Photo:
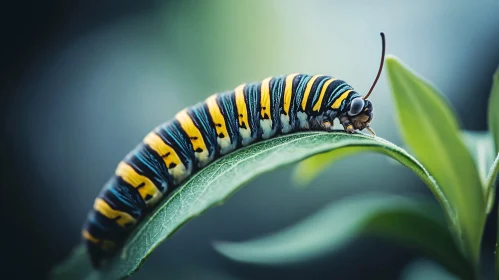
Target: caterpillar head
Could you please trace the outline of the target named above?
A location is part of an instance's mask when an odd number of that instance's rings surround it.
[[[382,40],[382,53],[381,60],[378,72],[376,77],[370,89],[367,94],[363,97],[357,97],[353,99],[348,106],[344,119],[343,123],[347,132],[352,133],[356,130],[362,130],[365,128],[369,130],[373,135],[375,135],[374,131],[370,127],[370,123],[372,119],[373,115],[373,108],[371,102],[367,99],[372,92],[379,78],[383,68],[384,63],[385,51],[385,37],[383,32],[380,33]]]
[[[362,130],[366,128],[372,133],[375,134],[370,128],[370,123],[373,117],[373,107],[371,102],[360,97],[353,99],[350,103],[348,107],[347,115],[350,122],[355,130]]]

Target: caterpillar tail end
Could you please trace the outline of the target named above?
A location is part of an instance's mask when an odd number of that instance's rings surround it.
[[[91,264],[92,264],[93,268],[98,269],[100,269],[105,266],[108,261],[112,256],[113,255],[108,252],[104,251],[101,247],[96,244],[92,243],[88,241],[85,241],[85,246],[87,250]]]
[[[95,212],[91,211],[93,212],[89,216],[92,218],[85,225],[82,231],[82,238],[86,248],[90,261],[92,265],[95,269],[99,269],[103,267],[112,259],[116,252],[118,247],[117,239],[116,237],[112,238],[107,232],[102,230],[102,228],[99,223],[96,223],[94,219]]]
[[[115,255],[116,251],[116,246],[113,242],[106,240],[101,240],[97,241],[88,239],[88,231],[83,230],[83,239],[90,261],[92,265],[95,269],[99,269],[105,266],[111,258]]]

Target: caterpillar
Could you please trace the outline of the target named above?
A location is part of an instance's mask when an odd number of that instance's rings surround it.
[[[370,125],[373,115],[373,104],[367,99],[376,85],[383,68],[385,52],[385,38],[382,32],[382,56],[377,76],[368,93],[363,97],[344,81],[329,76],[319,75],[293,74],[277,77],[269,77],[258,83],[243,84],[231,91],[212,95],[202,102],[178,112],[173,119],[157,127],[146,136],[141,143],[126,156],[117,166],[114,176],[106,183],[96,199],[83,227],[82,237],[94,267],[98,268],[104,265],[116,252],[124,242],[132,230],[148,212],[193,174],[206,166],[216,159],[250,144],[281,135],[305,130],[332,131],[332,121],[338,118],[347,133],[353,133],[357,130],[367,129],[374,135]]]

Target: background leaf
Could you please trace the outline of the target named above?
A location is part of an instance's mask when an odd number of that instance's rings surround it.
[[[449,274],[445,269],[436,263],[428,260],[416,260],[411,263],[406,267],[402,273],[401,278],[403,280],[455,280],[460,279],[453,275]]]
[[[473,278],[473,268],[457,246],[437,205],[427,200],[418,201],[399,196],[384,194],[365,194],[351,197],[328,205],[321,210],[287,229],[256,239],[237,243],[225,242],[215,242],[215,248],[222,254],[231,259],[241,262],[261,264],[289,264],[306,261],[314,258],[318,258],[341,248],[357,237],[366,234],[380,236],[413,247],[420,249],[428,255],[437,260],[451,271],[466,279]]]
[[[494,139],[495,143],[495,150],[496,154],[499,153],[499,66],[493,77],[493,83],[490,96],[488,108],[488,117],[489,129]]]
[[[463,141],[455,113],[443,97],[427,82],[406,67],[395,57],[391,56],[386,59],[387,70],[397,111],[399,126],[405,142],[411,150],[435,179],[443,191],[457,215],[458,225],[462,248],[477,265],[479,260],[481,239],[485,220],[486,205],[481,186],[481,182],[472,158]]]
[[[494,186],[489,183],[489,173],[494,161],[494,143],[491,134],[487,131],[462,131],[465,143],[474,160],[482,183],[482,187],[487,204],[486,212],[488,215],[494,206],[495,190]]]
[[[479,176],[485,186],[487,183],[487,179],[488,173],[493,162],[495,158],[493,150],[494,150],[494,145],[493,140],[491,134],[487,131],[475,131],[464,130],[462,133],[465,143],[476,164]],[[484,188],[484,192],[486,191]]]
[[[497,181],[497,177],[499,173],[499,67],[498,67],[493,77],[493,83],[490,96],[488,110],[488,117],[489,129],[495,142],[495,152],[497,155],[493,165],[489,173],[488,180],[488,184],[492,194],[494,192],[494,188]],[[499,279],[499,259],[498,255],[499,245],[499,229],[497,229],[496,253],[496,278]],[[499,226],[499,219],[498,224]]]
[[[67,260],[63,263],[57,266],[52,270],[51,275],[51,279],[56,280],[78,279],[82,279],[91,280],[98,279],[98,273],[92,269],[92,266],[90,262],[89,257],[84,246],[80,245],[73,250]]]
[[[166,263],[159,269],[150,268],[142,270],[134,275],[132,279],[145,279],[149,280],[160,279],[178,279],[187,280],[191,279],[216,280],[236,280],[237,278],[233,277],[227,272],[221,271],[211,267],[207,267],[201,264],[178,264]],[[95,280],[101,277],[97,271],[93,271],[86,250],[83,246],[78,246],[73,251],[70,258],[66,262],[66,263],[57,267],[52,273],[52,279],[57,280],[78,279]]]
[[[491,167],[487,178],[488,189],[492,190],[493,188],[494,190],[494,185],[497,183],[499,171],[499,154],[498,154]]]
[[[498,154],[490,170],[488,178],[488,183],[489,189],[493,190],[495,185],[497,184],[499,172],[499,154]],[[499,228],[495,230],[497,230],[496,251],[495,249],[496,263],[496,278],[499,279],[499,259],[498,255],[499,245]],[[496,224],[499,225],[499,222]]]
[[[100,279],[115,279],[130,275],[138,269],[152,251],[190,219],[201,214],[209,208],[220,204],[245,183],[258,175],[284,165],[295,162],[316,154],[347,147],[369,147],[370,151],[382,153],[395,159],[416,173],[429,187],[441,204],[446,214],[450,219],[454,219],[452,211],[441,191],[424,167],[402,149],[383,139],[360,134],[350,135],[343,132],[330,133],[316,132],[307,132],[287,135],[258,143],[239,150],[223,157],[208,166],[196,174],[168,199],[161,203],[152,214],[145,218],[126,243],[119,255],[109,267],[99,273]]]
[[[303,187],[307,186],[332,163],[345,157],[351,155],[364,151],[370,150],[370,146],[365,146],[363,147],[346,147],[341,149],[333,150],[329,152],[316,155],[312,157],[306,159],[298,163],[295,167],[293,173],[293,180],[299,187]]]

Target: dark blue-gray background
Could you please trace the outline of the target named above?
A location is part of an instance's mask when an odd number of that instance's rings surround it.
[[[380,52],[379,31],[387,34],[387,53],[396,55],[436,85],[448,98],[456,110],[465,129],[482,130],[486,128],[486,108],[492,75],[499,62],[499,5],[497,1],[283,1],[72,1],[48,0],[44,1],[12,2],[2,8],[1,79],[1,146],[0,151],[2,274],[16,273],[17,278],[41,278],[56,263],[62,260],[79,241],[81,225],[96,195],[121,158],[140,141],[147,132],[186,106],[191,105],[215,92],[233,88],[243,82],[260,80],[268,76],[296,72],[329,74],[346,80],[362,93],[368,89],[376,73]],[[173,277],[187,279],[231,277],[235,279],[298,279],[365,278],[398,279],[402,268],[420,255],[416,252],[376,239],[364,239],[320,260],[290,267],[261,267],[234,263],[216,254],[211,247],[212,240],[243,240],[281,229],[312,213],[328,202],[366,190],[380,190],[394,193],[431,195],[422,182],[408,170],[377,155],[358,155],[335,164],[306,190],[294,189],[290,179],[292,167],[284,168],[258,178],[232,197],[227,203],[190,222],[154,252],[136,277],[145,279]],[[387,81],[384,74],[372,97],[375,108],[374,126],[379,136],[401,145]],[[486,228],[483,261],[490,266],[495,238],[495,222]],[[363,176],[358,175],[358,168],[364,169]],[[489,220],[497,220],[494,213]]]

